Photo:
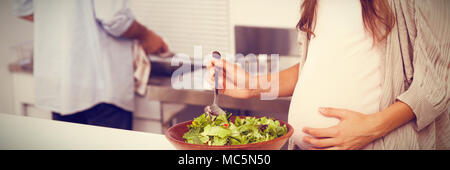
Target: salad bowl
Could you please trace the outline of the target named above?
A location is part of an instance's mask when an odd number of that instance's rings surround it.
[[[186,142],[183,135],[189,131],[188,125],[192,124],[193,120],[180,123],[173,126],[168,129],[165,134],[166,138],[174,145],[176,149],[183,150],[280,150],[283,146],[293,134],[293,127],[287,123],[283,121],[275,119],[275,120],[279,121],[280,125],[282,126],[286,125],[287,133],[282,136],[276,138],[271,140],[260,142],[246,144],[232,145],[221,145],[219,146],[203,144],[194,144]],[[237,116],[231,116],[230,121],[234,122]],[[239,116],[240,119],[245,119],[247,116]],[[251,117],[259,118],[260,117],[254,116],[248,116]]]

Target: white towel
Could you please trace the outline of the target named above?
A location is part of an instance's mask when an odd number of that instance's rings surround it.
[[[133,58],[134,74],[135,88],[135,92],[139,95],[144,96],[146,92],[148,81],[150,76],[151,68],[151,64],[149,59],[142,47],[139,43],[138,41],[134,41],[133,48]]]

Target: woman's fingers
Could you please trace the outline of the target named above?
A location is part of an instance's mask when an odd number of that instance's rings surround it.
[[[238,73],[235,71],[237,70],[239,66],[236,64],[232,62],[229,62],[223,59],[217,59],[213,58],[210,63],[211,63],[211,67],[217,67],[223,72],[225,76],[232,76]]]
[[[337,128],[336,127],[324,128],[312,128],[306,127],[303,129],[304,133],[305,133],[315,137],[335,137],[339,135],[339,132]]]
[[[207,79],[208,83],[214,87],[215,87],[215,76],[216,72],[215,69],[212,69],[208,70],[208,75]],[[218,83],[218,89],[222,89],[226,87],[226,84],[224,84],[229,82],[223,82],[224,78],[223,76],[219,76],[223,74],[220,70],[219,72],[216,73],[219,75]]]
[[[325,107],[321,107],[323,108],[319,108],[319,112],[323,115],[327,117],[334,117],[342,120],[342,119],[346,117],[348,113],[348,110],[344,109],[333,108]]]
[[[206,77],[206,79],[208,83],[211,87],[214,87],[214,77],[209,76],[207,79]]]
[[[304,142],[310,144],[314,146],[314,148],[322,148],[333,147],[343,144],[338,140],[340,139],[334,138],[317,138],[306,136],[303,139]]]
[[[246,91],[248,80],[245,80],[249,77],[247,72],[242,68],[238,65],[232,62],[228,62],[222,59],[221,60],[213,58],[207,63],[208,75],[208,81],[210,85],[214,86],[215,78],[217,73],[219,78],[218,81],[219,85],[219,89],[225,89],[223,90],[219,90],[219,92],[232,96],[239,96],[243,94],[247,95]]]
[[[215,74],[215,70],[214,69],[210,69],[209,71],[208,69],[208,78],[214,80],[215,76],[214,78]]]
[[[222,60],[214,59],[214,58],[209,62],[208,62],[207,66],[209,79],[210,77],[213,81],[215,78],[215,74],[218,74],[219,76],[219,85],[221,88],[225,88],[230,82],[230,76],[233,74],[227,69],[233,68],[234,66],[234,64],[224,61],[226,60]],[[225,82],[222,80],[226,79],[227,81]],[[231,83],[235,84],[234,83],[233,80]]]
[[[213,61],[208,61],[206,64],[207,70],[211,70],[213,67]]]
[[[219,76],[218,82],[217,80],[218,85],[217,89],[233,89],[235,87],[233,83],[228,80],[227,81],[223,81],[225,80],[223,76],[220,76],[224,74],[220,71],[216,73],[220,75]],[[210,69],[212,70],[208,70],[208,75],[206,79],[209,85],[210,83],[211,87],[215,87],[215,73],[216,75],[215,69]],[[220,90],[219,92],[221,92]]]
[[[325,148],[322,150],[344,150],[342,148],[338,146],[336,146],[332,147]]]

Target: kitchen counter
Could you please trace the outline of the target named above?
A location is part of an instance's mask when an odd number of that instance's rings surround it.
[[[175,149],[164,135],[125,130],[87,125],[64,122],[21,116],[6,114],[0,114],[0,149],[58,149],[101,149],[118,149],[122,150],[135,149],[158,150],[171,150]]]

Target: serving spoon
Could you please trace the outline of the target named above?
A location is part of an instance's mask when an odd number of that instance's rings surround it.
[[[218,106],[218,82],[219,78],[218,69],[220,69],[216,66],[214,66],[215,72],[214,92],[214,94],[213,104],[205,107],[205,112],[211,113],[211,114],[215,115],[226,114],[226,112]],[[215,51],[214,51],[212,56],[217,59],[221,59],[221,56],[219,52]]]

